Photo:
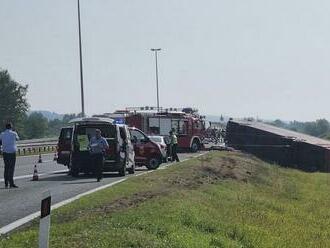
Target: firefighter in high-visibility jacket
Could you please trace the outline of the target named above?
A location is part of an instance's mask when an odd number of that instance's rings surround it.
[[[180,162],[180,161],[178,157],[177,152],[178,141],[177,137],[173,131],[173,130],[169,132],[170,136],[171,152],[172,157],[171,161],[173,162],[175,161]]]

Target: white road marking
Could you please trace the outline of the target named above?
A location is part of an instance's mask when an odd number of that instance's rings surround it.
[[[79,199],[84,196],[94,193],[100,190],[102,190],[125,181],[131,177],[134,177],[141,176],[158,170],[152,170],[150,171],[143,172],[141,173],[133,176],[127,177],[124,178],[114,182],[101,186],[83,193],[77,195],[73,197],[55,204],[51,206],[51,210],[54,210],[58,208],[68,204],[74,201]],[[40,211],[38,211],[18,220],[15,221],[5,226],[0,228],[0,236],[6,234],[15,229],[27,223],[40,216]],[[182,162],[195,158],[199,157],[207,153],[208,152],[204,152],[202,153],[182,160],[181,162]],[[166,168],[176,163],[169,163],[165,165],[164,165],[159,168],[160,169],[164,167]]]

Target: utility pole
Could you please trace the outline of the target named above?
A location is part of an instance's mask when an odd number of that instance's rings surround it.
[[[156,80],[157,96],[157,108],[158,112],[160,111],[159,100],[159,89],[158,74],[158,52],[161,51],[161,48],[156,48],[158,49],[152,48],[151,51],[153,51],[155,54],[155,58],[156,74]]]
[[[81,33],[81,29],[80,12],[80,0],[77,0],[78,8],[78,19],[79,37],[79,47],[80,65],[80,75],[81,93],[81,103],[82,113],[81,111],[82,117],[85,117],[85,112],[84,99],[84,95],[83,78],[83,71],[82,54],[82,50]]]

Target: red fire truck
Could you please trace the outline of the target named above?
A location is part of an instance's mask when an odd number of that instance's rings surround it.
[[[192,108],[170,108],[164,109],[162,108],[158,111],[156,107],[134,107],[132,108],[127,108],[124,110],[119,110],[113,113],[109,113],[103,114],[116,120],[120,123],[125,123],[130,126],[138,128],[148,135],[155,135],[168,136],[170,131],[174,130],[178,138],[178,147],[183,150],[190,150],[195,153],[203,147],[203,141],[205,133],[205,124],[204,117],[199,115],[197,110]]]

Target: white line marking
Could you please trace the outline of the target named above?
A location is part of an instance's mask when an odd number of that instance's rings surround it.
[[[114,182],[101,186],[83,193],[77,195],[73,197],[55,204],[51,206],[51,210],[54,210],[58,208],[68,204],[74,201],[79,199],[84,196],[88,195],[107,188],[120,183],[132,177],[142,176],[143,175],[156,171],[158,170],[153,170],[144,172],[141,173],[133,176],[127,177],[124,178]],[[40,211],[38,211],[18,220],[15,221],[1,228],[0,229],[0,236],[6,234],[15,229],[27,223],[40,216]],[[203,155],[207,153],[208,152],[205,152],[189,158],[182,160],[182,162],[186,161],[193,158],[196,158]],[[161,167],[168,167],[176,163],[169,163]]]

